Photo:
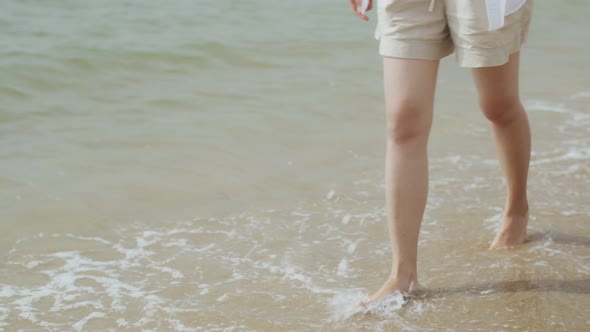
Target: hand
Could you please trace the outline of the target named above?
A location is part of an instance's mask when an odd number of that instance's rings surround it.
[[[361,19],[367,21],[369,20],[368,16],[362,13],[362,0],[349,0],[349,3],[352,10],[355,15]],[[373,4],[373,0],[368,0],[368,5],[366,10],[368,11],[372,8]]]

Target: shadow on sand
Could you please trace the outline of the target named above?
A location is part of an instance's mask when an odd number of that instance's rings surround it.
[[[512,293],[525,291],[548,292],[559,292],[577,294],[590,294],[590,279],[570,280],[546,280],[541,279],[537,280],[528,280],[506,281],[466,285],[459,287],[439,289],[425,289],[415,294],[415,299],[427,299],[456,294],[479,295],[499,293]]]
[[[479,284],[470,284],[454,288],[426,289],[416,293],[414,297],[424,299],[448,295],[457,294],[480,295],[498,293],[512,293],[524,291],[549,292],[559,292],[577,294],[590,294],[590,279],[570,280],[551,280],[540,279],[536,280],[528,280],[506,281],[495,282]],[[549,241],[560,244],[586,246],[590,246],[590,237],[571,235],[554,231],[539,231],[528,235],[527,242],[532,242]]]

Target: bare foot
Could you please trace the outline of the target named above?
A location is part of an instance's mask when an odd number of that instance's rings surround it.
[[[396,291],[399,291],[403,293],[410,293],[421,288],[421,287],[416,278],[397,278],[389,277],[386,282],[382,285],[380,289],[367,299],[359,302],[359,305],[366,306],[370,303],[380,300],[390,295]]]
[[[499,249],[510,249],[520,245],[526,241],[526,234],[528,219],[528,215],[521,216],[511,217],[505,216],[502,225],[501,229],[498,233],[495,238],[490,245],[490,249],[498,250]]]

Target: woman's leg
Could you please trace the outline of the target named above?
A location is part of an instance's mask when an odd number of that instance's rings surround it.
[[[384,57],[384,84],[387,132],[385,173],[386,191],[385,195],[389,234],[392,248],[392,267],[389,277],[379,290],[372,295],[368,301],[363,304],[383,298],[396,290],[407,291],[419,287],[417,276],[417,247],[419,232],[427,197],[428,185],[427,143],[432,121],[434,95],[439,61],[418,60]]]
[[[528,218],[527,183],[531,145],[531,137],[528,119],[519,97],[519,52],[511,55],[508,63],[495,67],[473,68],[473,75],[478,91],[480,108],[491,124],[500,161],[507,183],[507,196],[501,229],[491,244],[491,248],[498,249],[513,247],[525,241]]]

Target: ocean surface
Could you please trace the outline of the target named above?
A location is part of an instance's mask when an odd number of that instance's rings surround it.
[[[419,277],[427,292],[405,300],[400,294],[369,310],[361,310],[355,302],[381,285],[389,272],[390,256],[384,212],[384,177],[385,125],[381,79],[381,62],[373,36],[375,16],[367,23],[352,16],[346,1],[110,0],[67,1],[0,0],[0,331],[590,331],[590,41],[590,3],[586,0],[537,0],[528,42],[522,53],[521,94],[532,124],[533,144],[529,192],[531,211],[528,243],[512,251],[486,250],[498,227],[504,199],[504,183],[487,122],[478,110],[470,71],[456,66],[451,55],[441,65],[430,145],[430,193],[420,239]]]

